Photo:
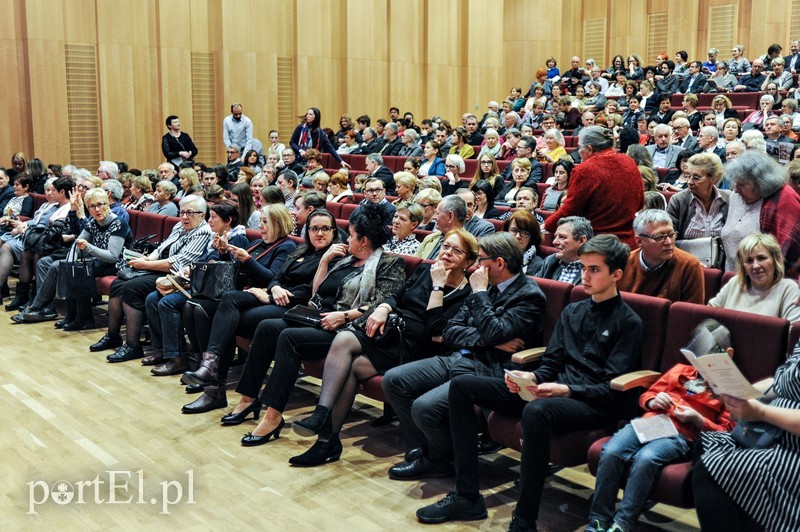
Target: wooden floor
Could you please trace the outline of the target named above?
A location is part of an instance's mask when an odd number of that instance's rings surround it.
[[[414,510],[439,499],[452,488],[452,480],[401,482],[389,480],[385,470],[398,461],[401,450],[398,426],[374,428],[369,423],[381,413],[372,402],[359,401],[342,435],[344,450],[341,461],[313,469],[290,468],[287,459],[306,450],[312,441],[298,437],[287,427],[281,438],[262,447],[244,448],[238,443],[241,435],[256,426],[252,420],[238,427],[221,427],[218,422],[223,410],[199,415],[182,415],[179,407],[190,401],[177,377],[155,378],[137,361],[108,365],[104,353],[90,353],[87,346],[103,334],[103,329],[82,333],[67,333],[53,329],[53,323],[17,325],[0,309],[1,369],[0,374],[0,450],[5,474],[0,475],[0,512],[5,530],[22,530],[241,529],[290,530],[300,526],[323,530],[433,530],[416,522]],[[581,530],[587,519],[592,478],[583,468],[571,468],[550,478],[541,510],[540,530],[566,531]],[[503,451],[487,458],[482,465],[482,484],[489,508],[489,518],[483,521],[442,525],[435,530],[506,530],[518,493],[513,484],[518,469],[517,452]],[[639,530],[698,530],[694,512],[658,506],[641,520]],[[286,413],[287,422],[312,410],[316,393],[316,385],[306,381],[299,384]],[[54,500],[71,494],[73,499],[61,505]],[[231,407],[239,398],[233,391],[228,391]],[[109,505],[112,491],[116,501],[130,501]],[[164,500],[181,502],[164,506]],[[77,502],[83,484],[82,503]]]

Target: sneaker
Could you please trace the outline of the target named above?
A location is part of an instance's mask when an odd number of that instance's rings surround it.
[[[436,524],[454,520],[464,521],[469,520],[478,520],[486,518],[488,514],[483,496],[479,496],[478,500],[473,502],[457,494],[458,493],[454,491],[449,493],[446,497],[436,503],[419,509],[416,513],[418,520],[423,523]]]
[[[590,523],[584,530],[584,532],[606,532],[605,526],[597,519],[593,519]]]

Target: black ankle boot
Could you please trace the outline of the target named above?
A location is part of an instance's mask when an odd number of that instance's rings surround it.
[[[342,445],[337,432],[337,434],[331,434],[329,441],[318,440],[308,451],[300,455],[290,458],[289,464],[300,467],[312,467],[339,460],[342,450]]]
[[[5,306],[5,311],[16,311],[27,304],[29,301],[30,283],[18,282],[16,286],[15,295],[14,299],[9,304]]]
[[[305,419],[291,423],[294,432],[299,435],[305,437],[319,436],[320,441],[326,441],[330,438],[332,431],[332,424],[330,410],[326,407],[321,405],[317,405],[312,415]]]

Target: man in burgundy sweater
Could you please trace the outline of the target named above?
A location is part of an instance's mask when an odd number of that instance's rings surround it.
[[[545,221],[545,230],[554,234],[559,219],[568,216],[582,216],[589,219],[596,234],[613,234],[632,247],[636,245],[632,226],[636,213],[643,207],[644,195],[641,177],[636,163],[629,157],[615,152],[613,134],[611,130],[598,126],[590,126],[581,130],[579,137],[579,151],[583,162],[575,167],[570,180],[569,193],[559,209]]]

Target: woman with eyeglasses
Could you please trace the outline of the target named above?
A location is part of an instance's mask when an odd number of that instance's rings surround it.
[[[277,204],[265,207],[262,211],[262,242],[257,241],[248,249],[236,249],[232,251],[249,277],[249,288],[227,292],[222,297],[210,323],[194,308],[191,316],[184,315],[194,349],[202,354],[203,364],[197,370],[184,373],[182,381],[188,385],[187,392],[204,392],[197,400],[182,407],[185,413],[200,413],[227,406],[226,390],[227,374],[234,357],[234,340],[237,334],[249,338],[262,320],[281,317],[290,307],[307,302],[312,295],[311,284],[322,256],[332,244],[340,242],[334,217],[323,208],[312,212],[305,223],[308,229],[302,245],[298,246],[288,236],[292,224],[287,222],[282,212],[289,212],[285,208],[274,210]],[[239,424],[251,413],[235,410],[224,417],[223,424]]]
[[[627,75],[628,79],[633,80],[640,80],[644,79],[644,71],[641,65],[641,60],[639,56],[635,54],[633,54],[628,57],[627,62]]]
[[[726,271],[734,271],[736,267],[735,258],[739,243],[746,236],[754,232],[769,233],[776,237],[783,254],[786,275],[791,278],[797,278],[800,273],[800,197],[787,181],[786,170],[765,153],[753,150],[747,150],[733,161],[727,164],[725,168],[726,177],[732,182],[733,190],[729,202],[728,216],[721,232],[721,236],[726,258]]]
[[[301,360],[324,358],[338,332],[399,290],[405,281],[405,267],[402,257],[385,253],[382,246],[389,238],[388,228],[382,223],[383,211],[377,204],[367,203],[350,218],[348,245],[334,244],[325,253],[320,261],[312,286],[314,294],[308,303],[322,312],[319,327],[294,326],[282,319],[267,319],[262,321],[255,330],[249,356],[236,391],[243,395],[233,414],[240,412],[236,420],[250,412],[257,413],[263,402],[267,407],[266,414],[257,427],[242,438],[242,446],[266,445],[273,437],[278,437],[285,423],[282,415],[297,378]],[[272,359],[276,360],[260,400],[256,398]]]
[[[495,158],[489,155],[482,155],[478,158],[479,162],[472,180],[469,184],[469,188],[473,188],[476,183],[482,180],[487,181],[494,190],[495,197],[502,192],[504,186],[504,182],[500,175],[500,171]]]
[[[722,181],[723,166],[718,156],[712,153],[700,153],[689,157],[686,161],[689,187],[672,196],[667,206],[667,212],[671,217],[678,247],[682,247],[679,241],[719,236],[728,216],[728,204],[731,191],[721,190],[716,186]]]
[[[420,190],[415,197],[415,202],[423,208],[423,218],[418,227],[420,229],[433,232],[436,228],[436,222],[435,218],[437,206],[442,199],[440,191],[432,187],[426,188]]]
[[[442,195],[445,196],[452,194],[457,190],[469,186],[466,182],[461,180],[461,176],[465,170],[465,164],[464,160],[460,155],[454,154],[449,154],[445,160],[445,168],[446,172],[441,180],[442,188]]]
[[[94,261],[94,277],[101,277],[114,274],[116,270],[115,264],[124,247],[131,244],[133,237],[128,224],[111,212],[107,192],[97,187],[88,191],[84,198],[77,190],[69,194],[70,209],[67,220],[74,232],[80,232],[75,241],[74,247],[64,260],[79,260]],[[31,304],[21,313],[14,315],[11,319],[17,323],[30,323],[54,319],[56,315],[54,306],[60,261],[56,259],[38,280],[36,295]],[[66,331],[76,331],[94,329],[94,322],[91,311],[91,297],[66,298],[66,314],[63,321],[57,323],[55,328],[61,328]],[[76,213],[84,210],[84,201],[92,219],[81,232],[79,230],[80,222]]]
[[[552,163],[568,155],[564,147],[565,145],[565,140],[562,133],[556,128],[552,128],[545,131],[542,136],[545,146],[537,150],[537,157],[541,163]]]
[[[523,251],[523,272],[527,275],[535,275],[541,269],[544,259],[537,255],[537,251],[542,242],[540,225],[535,215],[529,211],[525,210],[520,210],[513,213],[505,222],[502,229],[511,233]]]
[[[489,182],[485,180],[480,180],[470,186],[475,198],[475,205],[473,217],[485,219],[500,219],[503,213],[494,206],[495,198],[495,193],[493,188]]]
[[[140,341],[145,315],[145,299],[155,288],[157,279],[164,274],[173,271],[180,271],[186,266],[196,261],[207,249],[212,236],[212,230],[205,221],[206,203],[202,196],[188,195],[180,201],[180,221],[176,223],[169,235],[151,254],[128,260],[126,266],[131,268],[118,271],[118,278],[111,283],[108,307],[109,322],[107,332],[100,340],[89,347],[90,352],[95,352],[116,349],[114,353],[106,357],[108,361],[114,363],[128,361],[145,356]],[[126,340],[124,344],[120,333],[124,319],[126,323]]]
[[[296,466],[316,466],[338,460],[342,450],[339,433],[352,406],[360,382],[385,372],[398,365],[416,358],[415,352],[430,356],[446,352],[439,339],[445,324],[454,316],[471,291],[465,272],[478,258],[477,239],[463,228],[449,231],[446,235],[436,262],[421,264],[397,293],[381,301],[372,313],[361,318],[353,326],[339,333],[334,340],[327,354],[319,403],[311,416],[292,423],[293,431],[304,437],[317,436],[317,441],[305,453],[291,458],[290,463]],[[381,335],[386,332],[387,322],[393,313],[404,320],[403,339],[381,340]]]

